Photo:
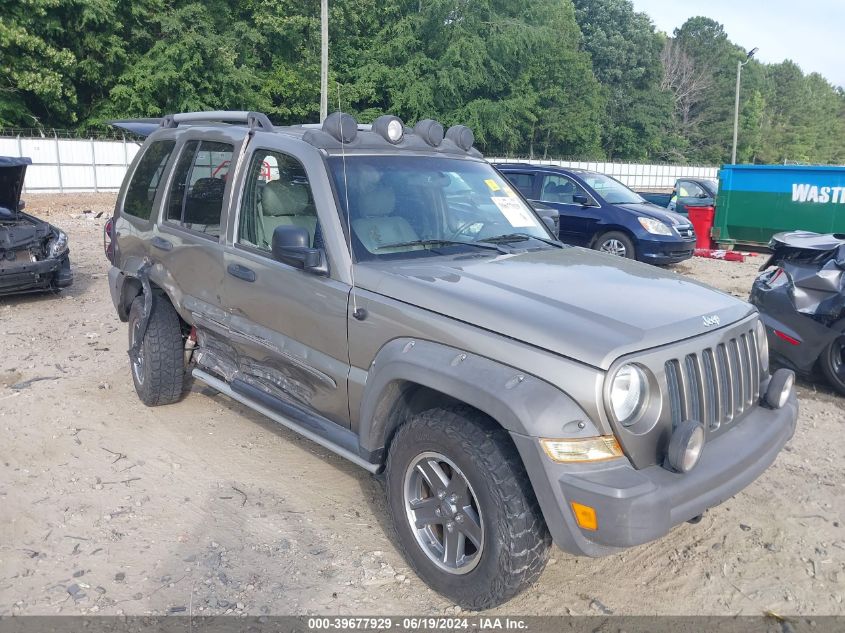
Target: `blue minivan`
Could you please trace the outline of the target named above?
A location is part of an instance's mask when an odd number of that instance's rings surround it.
[[[658,265],[674,264],[693,257],[696,238],[692,225],[687,218],[650,203],[618,181],[606,175],[591,171],[550,166],[519,163],[496,163],[495,167],[530,201],[542,203],[559,211],[559,238],[566,243],[592,248],[624,257]]]

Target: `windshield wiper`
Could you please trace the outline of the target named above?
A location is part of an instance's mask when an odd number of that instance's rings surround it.
[[[527,233],[510,233],[489,238],[485,238],[484,242],[495,244],[505,242],[511,242],[524,241],[529,239],[533,239],[558,248],[563,248],[566,246],[559,241],[549,239],[535,236]]]
[[[461,241],[442,239],[422,239],[411,241],[387,244],[379,246],[374,250],[378,251],[393,248],[399,248],[415,246],[451,246],[455,245],[476,247],[488,250],[494,250],[501,253],[508,254],[508,251],[492,243],[486,244],[482,242],[472,241]]]

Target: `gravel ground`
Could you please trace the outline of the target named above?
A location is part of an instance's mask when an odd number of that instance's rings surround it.
[[[454,614],[458,609],[427,588],[409,569],[392,544],[381,484],[363,471],[230,400],[197,385],[179,404],[153,409],[144,407],[135,396],[128,368],[126,326],[118,321],[109,298],[101,229],[113,206],[113,195],[28,196],[29,210],[69,232],[76,283],[62,294],[0,299],[0,590],[0,614],[157,614],[161,613],[336,614]],[[700,524],[679,526],[662,540],[601,559],[579,559],[557,550],[539,583],[496,612],[516,614],[759,614],[767,610],[782,614],[845,614],[845,489],[843,401],[823,385],[799,384],[802,409],[797,433],[769,471],[735,498],[707,513]],[[676,269],[745,299],[760,257],[743,264],[696,259]]]

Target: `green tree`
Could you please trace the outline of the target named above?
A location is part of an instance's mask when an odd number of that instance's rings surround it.
[[[518,4],[502,0],[434,0],[427,2],[395,2],[384,9],[392,18],[377,34],[359,65],[351,70],[354,76],[350,90],[353,108],[367,118],[382,112],[393,112],[412,122],[429,116],[449,124],[463,122],[473,126],[479,145],[489,151],[511,153],[600,154],[600,113],[603,108],[602,97],[587,56],[579,50],[580,35],[571,1],[537,0]]]
[[[65,27],[60,16],[69,7],[75,4],[72,0],[3,0],[0,12],[0,125],[16,125],[32,127],[76,120],[76,90],[70,78],[77,58],[65,47],[60,37]]]
[[[577,20],[583,35],[583,46],[591,55],[594,73],[602,85],[607,104],[602,126],[602,145],[608,158],[643,160],[664,156],[667,141],[666,122],[671,116],[671,95],[661,88],[662,69],[660,57],[664,38],[656,32],[653,24],[647,14],[635,12],[631,0],[574,0]]]

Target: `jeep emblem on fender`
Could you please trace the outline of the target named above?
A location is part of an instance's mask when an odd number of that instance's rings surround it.
[[[715,315],[710,315],[708,316],[703,316],[703,322],[704,326],[709,327],[715,325],[720,325],[720,320],[719,316]]]

